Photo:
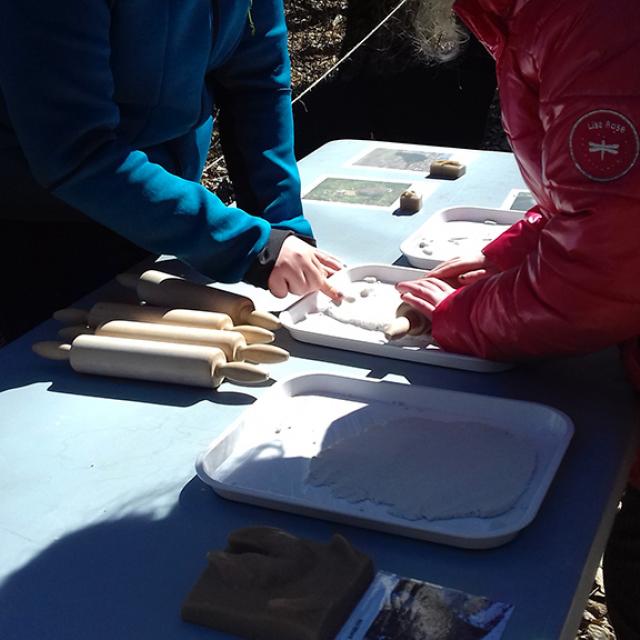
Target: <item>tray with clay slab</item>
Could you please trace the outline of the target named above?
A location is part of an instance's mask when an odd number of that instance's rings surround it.
[[[401,299],[393,285],[399,281],[416,279],[424,275],[424,271],[411,268],[380,264],[367,264],[344,269],[332,276],[331,282],[355,302],[342,302],[338,307],[324,294],[317,292],[306,295],[280,314],[279,319],[294,339],[315,344],[398,359],[479,372],[494,372],[508,370],[513,365],[444,351],[435,344],[430,335],[406,336],[400,339],[388,340],[381,327],[393,318]],[[373,293],[363,298],[361,294],[368,289],[374,289]],[[364,280],[376,280],[370,284]]]
[[[477,254],[484,246],[493,240],[510,226],[522,218],[524,212],[520,211],[464,206],[458,206],[443,209],[436,212],[420,227],[401,243],[400,250],[412,266],[420,268],[430,269],[451,258]]]
[[[542,404],[394,382],[372,380],[312,372],[279,382],[267,391],[199,456],[196,465],[198,476],[224,498],[465,548],[492,548],[508,542],[534,519],[560,464],[573,433],[573,424],[565,414]]]

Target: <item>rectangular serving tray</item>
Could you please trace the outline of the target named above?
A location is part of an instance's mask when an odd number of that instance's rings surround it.
[[[279,315],[279,319],[294,339],[314,344],[392,358],[479,372],[496,372],[510,369],[513,365],[509,363],[499,362],[444,351],[427,338],[422,341],[387,341],[381,332],[349,327],[338,321],[330,318],[326,319],[327,331],[322,331],[306,327],[304,322],[308,314],[314,314],[328,304],[328,298],[323,293],[315,292],[301,298]],[[333,275],[330,282],[340,289],[340,284],[362,280],[368,276],[372,276],[383,282],[394,284],[404,280],[413,280],[424,275],[424,271],[411,268],[380,264],[368,264],[344,269]]]
[[[561,412],[542,404],[407,384],[318,373],[310,373],[279,382],[265,393],[197,458],[197,475],[223,497],[242,502],[465,548],[491,548],[506,543],[534,519],[564,455],[574,430],[571,420]],[[480,422],[509,432],[528,443],[536,452],[536,467],[528,487],[509,511],[491,518],[459,518],[444,520],[410,520],[390,515],[384,506],[367,500],[355,504],[332,496],[330,489],[306,484],[310,459],[329,443],[406,414],[407,410],[428,420]]]
[[[504,230],[522,218],[524,212],[520,211],[467,206],[457,206],[442,209],[434,213],[428,220],[401,243],[400,250],[412,266],[430,270],[445,260],[455,256],[448,254],[438,253],[437,244],[432,255],[426,255],[420,245],[424,238],[432,239],[436,242],[446,236],[448,222],[465,222],[482,223],[486,220],[490,220],[499,225],[504,225]],[[460,252],[459,257],[465,257],[465,252],[463,248]]]

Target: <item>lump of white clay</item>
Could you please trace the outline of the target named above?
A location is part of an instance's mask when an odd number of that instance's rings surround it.
[[[370,426],[357,435],[345,438],[325,448],[310,461],[307,483],[315,487],[328,486],[334,496],[354,503],[366,500],[385,505],[390,514],[408,520],[434,520],[473,517],[489,518],[503,513],[512,508],[528,486],[536,465],[536,454],[534,445],[506,431],[483,423],[451,422],[438,422],[412,416]]]
[[[416,212],[420,210],[422,206],[422,195],[416,189],[408,189],[403,192],[400,197],[400,209],[409,212]]]
[[[400,296],[392,284],[377,282],[370,283],[364,280],[352,282],[344,293],[343,301],[338,304],[332,302],[327,308],[323,310],[323,314],[343,323],[352,325],[361,328],[374,331],[383,331],[384,327],[395,318],[395,312],[400,302]],[[348,301],[352,304],[343,304]]]
[[[458,161],[452,160],[436,160],[431,163],[430,168],[429,176],[434,177],[450,179],[457,179],[466,173],[466,166]]]

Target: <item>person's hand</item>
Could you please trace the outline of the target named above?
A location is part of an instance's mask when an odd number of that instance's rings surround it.
[[[431,321],[436,307],[456,289],[443,280],[429,276],[416,280],[400,282],[396,284],[396,289],[400,292],[402,301],[414,308],[426,317]]]
[[[467,257],[456,257],[441,263],[429,272],[427,277],[434,277],[444,281],[454,288],[467,285],[494,274],[498,272],[497,268],[489,262],[484,254],[479,253],[475,255]]]
[[[268,281],[268,286],[272,294],[281,299],[289,293],[301,295],[318,290],[324,293],[333,300],[342,299],[342,293],[336,289],[327,281],[327,277],[333,274],[342,267],[341,261],[331,255],[319,250],[293,235],[285,239]]]

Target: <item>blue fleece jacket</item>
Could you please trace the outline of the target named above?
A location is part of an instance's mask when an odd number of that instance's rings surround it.
[[[312,231],[302,215],[299,178],[293,153],[289,62],[282,0],[231,0],[66,0],[57,3],[40,0],[0,0],[0,175],[28,171],[39,184],[66,203],[152,252],[174,254],[213,279],[230,282],[241,280],[276,228],[310,236]],[[219,106],[222,143],[236,194],[238,207],[228,207],[198,183],[208,151],[215,107]]]

